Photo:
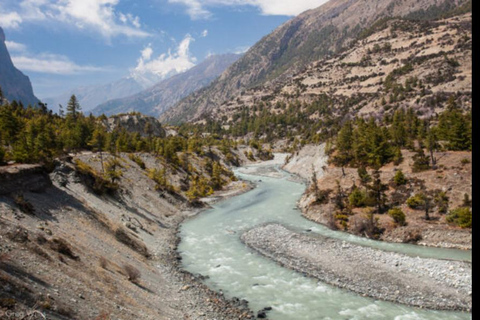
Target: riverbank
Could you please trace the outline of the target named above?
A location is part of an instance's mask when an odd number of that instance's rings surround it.
[[[298,202],[298,206],[305,218],[333,229],[365,237],[393,243],[409,243],[423,246],[472,250],[472,228],[461,228],[446,221],[447,213],[451,210],[463,206],[465,197],[472,198],[472,169],[471,152],[436,152],[438,169],[413,173],[412,168],[414,152],[402,150],[403,162],[398,165],[388,164],[381,168],[380,178],[385,188],[385,200],[389,207],[398,207],[404,212],[406,221],[404,225],[397,224],[386,212],[381,214],[373,213],[377,224],[374,232],[369,232],[367,215],[372,208],[362,205],[351,206],[349,196],[356,187],[366,194],[369,189],[361,183],[357,168],[340,168],[328,163],[328,157],[325,151],[325,145],[307,145],[287,159],[287,163],[282,167],[286,171],[299,176],[310,185]],[[408,197],[425,192],[431,193],[432,202],[429,220],[425,219],[425,209],[420,205],[414,209],[406,204]],[[315,199],[312,180],[314,170],[317,178],[318,194],[324,195],[324,199]],[[395,185],[393,178],[400,169],[405,176],[405,184]],[[337,206],[341,203],[342,210]],[[372,173],[370,169],[370,181]]]
[[[397,253],[384,251],[343,242],[339,240],[316,235],[308,235],[294,232],[278,224],[269,224],[256,227],[244,233],[241,238],[244,243],[258,252],[283,266],[302,273],[334,286],[347,289],[359,294],[377,299],[423,308],[442,310],[470,311],[472,306],[472,299],[471,264],[465,262],[416,258]]]

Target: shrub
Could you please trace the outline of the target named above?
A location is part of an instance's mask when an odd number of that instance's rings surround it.
[[[464,195],[463,203],[463,207],[471,207],[472,205],[472,200],[471,200],[469,195],[466,192]]]
[[[405,176],[401,170],[397,171],[393,179],[395,184],[395,185],[399,186],[401,185],[405,185],[407,182],[407,180]]]
[[[106,258],[102,256],[102,257],[99,258],[99,264],[101,268],[106,269],[108,264],[108,262]]]
[[[400,208],[396,207],[397,208],[393,208],[388,211],[388,215],[395,221],[395,223],[401,226],[404,226],[406,223],[406,218],[405,214]]]
[[[14,201],[14,202],[23,213],[30,214],[34,214],[35,210],[33,206],[28,200],[24,198],[24,196],[20,194],[20,195],[15,196]]]
[[[164,190],[173,193],[174,191],[174,187],[168,182],[167,177],[167,173],[166,168],[162,168],[164,169],[152,169],[148,170],[148,177],[153,180],[156,184],[155,189],[158,190]]]
[[[367,196],[366,193],[358,188],[355,187],[348,197],[349,203],[351,206],[355,208],[360,207],[364,207],[366,204],[366,200]]]
[[[4,160],[5,155],[5,151],[3,147],[0,144],[0,164],[2,164]]]
[[[424,195],[420,193],[413,196],[408,199],[407,200],[406,202],[408,206],[409,207],[413,209],[418,209],[422,207],[425,203],[425,197]]]
[[[413,163],[412,171],[415,172],[419,172],[424,171],[430,169],[430,161],[429,157],[425,155],[423,149],[419,149],[415,155],[413,157],[414,162]]]
[[[446,193],[447,192],[442,191],[438,191],[435,195],[434,200],[436,205],[437,205],[439,213],[447,213],[448,209],[449,202],[449,198]]]
[[[130,160],[131,160],[137,164],[142,170],[145,170],[146,168],[145,162],[138,156],[134,154],[129,154],[128,156]]]
[[[75,162],[75,167],[77,172],[83,179],[86,185],[93,190],[93,192],[99,195],[108,194],[113,194],[118,190],[119,186],[117,183],[109,181],[106,179],[93,168],[90,165],[78,159]]]
[[[128,278],[128,280],[134,283],[135,283],[140,279],[141,275],[140,271],[136,268],[131,265],[127,264],[126,263],[123,267],[124,270]]]
[[[464,165],[471,163],[471,162],[468,158],[464,158],[461,160],[461,164]]]
[[[139,253],[148,258],[150,255],[146,246],[142,243],[133,238],[122,228],[118,228],[115,232],[115,236],[117,240],[131,248],[133,250]]]
[[[469,207],[461,207],[450,211],[451,212],[447,215],[446,220],[448,222],[454,224],[462,228],[471,228],[472,226],[472,213]]]
[[[329,196],[332,191],[331,189],[327,189],[323,190],[318,189],[315,193],[315,199],[314,203],[319,204],[324,204],[328,203],[329,197]]]
[[[79,257],[73,253],[73,252],[66,240],[60,238],[56,238],[51,240],[50,244],[50,248],[55,251],[59,252],[59,253],[68,257],[74,260],[79,260]]]

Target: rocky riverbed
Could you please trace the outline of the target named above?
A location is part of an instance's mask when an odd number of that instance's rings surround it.
[[[471,263],[465,262],[419,258],[352,244],[334,239],[312,234],[296,233],[279,224],[267,224],[252,229],[244,233],[241,238],[244,243],[258,252],[284,266],[318,279],[328,284],[347,289],[362,295],[379,299],[428,309],[470,311],[472,306],[471,292],[472,294]]]

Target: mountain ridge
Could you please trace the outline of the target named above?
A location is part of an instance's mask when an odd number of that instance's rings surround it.
[[[134,111],[141,112],[148,115],[158,116],[167,110],[174,104],[187,95],[206,86],[223,72],[224,70],[238,59],[240,55],[229,53],[231,54],[213,55],[207,58],[201,63],[183,73],[178,74],[160,82],[147,89],[132,95],[123,98],[110,100],[100,105],[93,109],[93,113],[98,115],[103,113],[109,115]]]
[[[418,1],[406,0],[401,3],[391,0],[332,0],[315,9],[309,10],[288,21],[260,40],[240,59],[229,68],[215,81],[208,87],[192,94],[182,100],[162,116],[161,120],[172,123],[176,123],[198,119],[202,114],[218,107],[224,102],[245,90],[256,86],[274,83],[285,79],[293,75],[312,62],[316,61],[340,51],[347,47],[363,32],[367,32],[369,27],[381,18],[392,17],[406,17],[410,15],[415,15],[419,18],[438,15],[458,7],[468,1],[442,0],[443,1],[427,0]]]

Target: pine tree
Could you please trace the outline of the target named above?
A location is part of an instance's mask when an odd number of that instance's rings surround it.
[[[438,140],[437,135],[435,129],[432,128],[428,130],[426,144],[427,144],[427,148],[430,154],[431,161],[432,165],[432,168],[435,169],[436,167],[436,159],[434,156],[434,151],[436,151],[439,146],[438,144]]]
[[[336,143],[337,150],[338,152],[334,159],[335,163],[342,167],[348,165],[353,159],[353,126],[351,121],[347,121],[339,132]]]
[[[372,175],[372,183],[366,187],[370,190],[371,196],[371,197],[374,201],[374,203],[377,208],[377,213],[381,213],[384,211],[386,199],[385,191],[388,189],[388,186],[382,183],[380,176],[381,172],[381,171],[377,168],[376,167]]]
[[[81,107],[75,95],[72,95],[67,105],[66,111],[67,113],[67,117],[71,117],[73,120],[77,120],[79,114],[81,110]]]

